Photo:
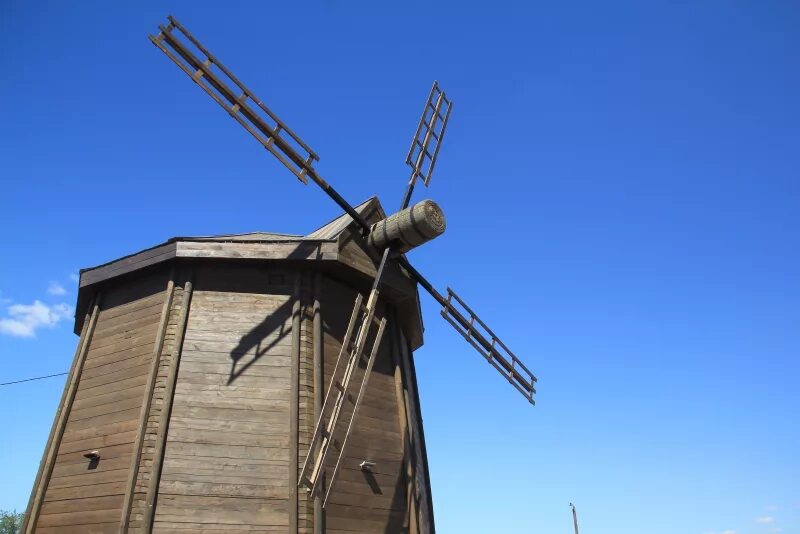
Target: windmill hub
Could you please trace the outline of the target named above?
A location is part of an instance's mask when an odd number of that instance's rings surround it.
[[[444,214],[440,207],[433,200],[423,200],[408,208],[402,210],[372,225],[367,239],[368,243],[381,251],[391,245],[396,251],[404,253],[433,239],[444,233],[446,226]]]

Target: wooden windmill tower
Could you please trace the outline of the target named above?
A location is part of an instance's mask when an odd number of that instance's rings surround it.
[[[418,286],[422,286],[442,308],[441,315],[532,404],[536,377],[450,288],[443,296],[410,264],[404,253],[444,233],[444,215],[432,200],[409,205],[417,179],[429,183],[453,104],[434,82],[406,159],[412,172],[398,212],[388,216],[376,197],[352,207],[312,167],[318,156],[172,17],[151,40],[302,182],[314,181],[343,209],[344,214],[305,237],[265,233],[170,239],[166,243],[81,272],[76,331],[81,338],[33,489],[25,524],[25,532],[282,532],[318,534],[325,532],[434,532],[434,521],[413,356],[423,339]]]

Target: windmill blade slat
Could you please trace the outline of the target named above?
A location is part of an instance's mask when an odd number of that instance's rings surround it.
[[[372,327],[377,321],[378,329],[372,340],[372,346],[354,403],[345,434],[342,438],[335,466],[327,482],[327,486],[322,503],[323,509],[327,504],[344,456],[348,440],[353,430],[356,416],[367,387],[386,324],[386,317],[378,319],[375,315],[380,295],[380,282],[391,251],[388,247],[384,252],[365,307],[361,305],[362,297],[358,295],[339,354],[324,403],[321,409],[305,461],[301,470],[298,482],[298,486],[307,488],[312,497],[320,490],[327,457],[335,440],[334,436],[339,426],[339,422],[343,415],[344,404],[350,396],[349,389],[355,373],[363,359]],[[348,355],[341,382],[337,382],[337,372],[345,354]],[[337,392],[330,415],[326,419],[326,407],[331,399],[333,388]]]
[[[232,81],[260,107],[279,127],[287,132],[292,138],[296,142],[317,161],[319,160],[318,155],[276,115],[259,99],[231,72],[214,56],[183,26],[173,17],[170,15],[168,19],[170,23],[180,30],[190,42],[194,45],[204,54]]]
[[[452,108],[452,102],[446,96],[435,81],[431,89],[406,157],[406,162],[412,169],[405,194],[399,210],[405,209],[408,205],[417,179],[421,178],[426,187],[429,185]],[[441,111],[446,108],[446,112],[443,116]]]
[[[517,389],[532,403],[534,403],[533,396],[536,391],[534,385],[537,379],[529,370],[484,323],[452,290],[448,287],[448,303],[451,305],[442,307],[441,314],[472,346]],[[460,325],[450,318],[455,316],[456,308],[451,301],[456,300],[470,316],[468,323]],[[481,326],[488,336],[480,332],[475,323]]]
[[[537,378],[520,359],[515,356],[508,348],[476,314],[449,287],[447,299],[437,291],[408,261],[405,257],[401,256],[398,260],[408,272],[442,307],[441,315],[518,390],[528,399],[531,404],[535,404],[533,397],[536,392],[535,385]],[[469,319],[452,303],[453,298],[470,317]],[[481,332],[475,325],[476,321],[485,332]]]
[[[271,149],[273,144],[292,162],[293,166],[282,159],[282,161],[293,174],[298,175],[303,170],[309,171],[310,162],[319,158],[312,150],[306,149],[307,145],[270,112],[266,115],[276,124],[271,125],[251,107],[247,104],[247,100],[259,101],[251,92],[228,74],[213,57],[207,56],[204,62],[196,56],[179,40],[170,27],[159,26],[161,33],[155,37],[151,37],[151,41],[166,54],[188,75],[230,114],[236,118],[240,115],[273,142],[268,145],[266,140],[257,135],[253,134],[266,148]],[[241,94],[237,95],[229,85],[216,73],[211,68],[214,64],[240,89]],[[288,140],[281,136],[282,131],[286,132],[292,141],[298,144],[298,148],[306,151],[305,158],[293,148]],[[169,46],[174,53],[169,52],[165,45]],[[182,27],[172,26],[184,32]],[[184,59],[182,63],[178,57]]]
[[[370,227],[359,213],[329,184],[316,171],[312,165],[313,161],[319,160],[319,156],[290,129],[245,86],[209,52],[180,24],[173,17],[169,17],[169,24],[165,27],[159,25],[160,33],[156,36],[150,36],[151,42],[163,52],[183,71],[236,120],[301,181],[307,183],[306,177],[310,178],[333,200],[358,223],[363,230],[367,231]],[[177,30],[207,58],[203,62],[180,41],[173,31]],[[238,95],[211,69],[215,65],[242,93]],[[258,113],[247,102],[255,102],[256,106],[263,111],[264,115]],[[268,121],[275,122],[272,126]]]

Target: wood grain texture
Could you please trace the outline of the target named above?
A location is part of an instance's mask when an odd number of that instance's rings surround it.
[[[314,427],[319,419],[324,401],[324,389],[325,385],[324,372],[324,338],[321,301],[323,277],[319,272],[314,275],[314,293],[312,334],[313,382],[313,416],[309,430],[309,434],[313,433]],[[321,495],[315,495],[313,503],[313,534],[324,534],[325,530],[324,510]],[[312,454],[316,451],[308,450],[308,454]],[[325,474],[323,472],[323,488],[325,485],[324,478]]]
[[[149,477],[146,484],[142,480],[142,490],[145,494],[143,498],[137,505],[137,511],[133,519],[143,528],[145,532],[149,532],[152,528],[167,439],[172,406],[179,368],[183,342],[193,295],[193,286],[190,273],[180,293],[180,301],[176,298],[174,302],[180,302],[178,309],[173,308],[170,315],[176,317],[176,333],[170,344],[171,350],[168,358],[164,358],[164,365],[159,374],[164,376],[159,393],[160,406],[154,409],[153,420],[149,423],[155,427],[155,432],[149,445],[152,450],[152,460],[148,470]]]
[[[174,266],[170,271],[167,284],[166,293],[160,312],[160,317],[156,340],[153,348],[148,379],[145,385],[145,392],[141,403],[137,434],[133,446],[125,494],[122,505],[122,515],[120,521],[120,532],[126,532],[128,528],[140,466],[142,462],[141,453],[146,437],[147,426],[161,358],[165,343],[174,293],[174,277],[175,271]]]
[[[192,529],[181,527],[207,521],[221,529],[278,528],[285,532],[289,522],[291,496],[290,449],[291,366],[294,330],[292,315],[295,300],[289,295],[244,292],[247,275],[236,277],[223,271],[197,272],[181,351],[158,485],[158,499],[154,510],[152,526],[154,532]],[[269,290],[268,276],[253,279],[250,287],[255,290]],[[277,284],[276,290],[282,293],[284,285]]]
[[[337,243],[324,241],[304,241],[293,242],[255,243],[194,242],[178,242],[177,256],[189,258],[216,258],[239,259],[279,260],[300,260],[335,261],[337,257]]]
[[[33,531],[41,510],[41,502],[47,486],[53,467],[54,462],[57,461],[58,447],[63,439],[68,413],[74,400],[74,396],[81,371],[84,364],[88,346],[99,312],[99,301],[101,294],[95,298],[89,320],[84,322],[83,330],[80,337],[69,375],[66,381],[59,405],[32,490],[28,508],[23,521],[22,531],[28,533]]]
[[[299,433],[299,372],[301,352],[301,308],[300,295],[301,273],[295,275],[292,309],[292,335],[290,377],[289,445],[288,449],[289,455],[288,478],[292,482],[288,484],[289,491],[288,497],[289,515],[288,522],[289,532],[298,533],[298,487],[292,480],[298,476],[298,461],[299,449],[298,445]]]
[[[175,257],[175,251],[176,247],[174,243],[168,243],[138,253],[95,268],[86,270],[81,272],[80,283],[81,288],[87,286],[168,260]]]
[[[419,534],[419,503],[416,497],[415,478],[416,457],[414,455],[412,446],[414,422],[409,415],[402,369],[401,342],[400,333],[395,323],[392,329],[391,359],[394,372],[396,397],[398,401],[398,414],[403,443],[404,455],[404,476],[406,487],[408,515],[408,528],[409,534]],[[394,317],[395,313],[391,313],[390,317]]]
[[[403,361],[399,347],[408,348],[408,336],[421,344],[421,327],[415,287],[400,270],[387,276],[389,283],[379,305],[378,316],[388,316],[387,305],[398,311],[382,342],[327,510],[296,486],[298,467],[304,460],[353,302],[356,289],[368,284],[375,264],[357,235],[323,244],[207,241],[174,242],[174,251],[154,249],[102,267],[103,286],[114,290],[113,300],[99,311],[93,342],[87,348],[82,382],[74,394],[70,420],[65,424],[50,487],[41,509],[48,518],[39,530],[73,532],[284,532],[321,534],[325,532],[433,532],[424,448],[413,381],[413,360]],[[163,262],[170,255],[187,259],[173,262],[181,280],[191,279],[191,284],[165,292],[166,278],[148,274],[139,281],[130,273]],[[104,453],[100,469],[87,475],[82,454],[99,447]],[[363,459],[377,462],[371,473],[358,468]],[[344,410],[344,425],[352,409],[352,397]]]
[[[108,521],[116,521],[118,530],[132,465],[138,457],[136,426],[142,410],[145,388],[166,296],[167,276],[155,274],[119,287],[107,289],[93,326],[93,332],[87,346],[83,371],[78,382],[56,458],[43,500],[44,505],[36,523],[37,531],[54,528],[66,531],[79,528],[89,532],[96,527],[105,532]],[[89,450],[98,450],[101,458],[95,466],[82,455]],[[88,501],[105,502],[105,506],[99,509]]]
[[[426,533],[435,533],[435,525],[429,472],[427,462],[427,456],[422,418],[416,379],[416,374],[411,344],[400,332],[401,342],[401,360],[403,364],[403,375],[406,388],[406,407],[409,413],[410,429],[414,435],[413,450],[416,465],[414,471],[415,481],[413,485],[416,492],[415,498],[418,504],[420,532]]]
[[[342,467],[331,493],[332,497],[325,510],[326,529],[359,532],[407,532],[408,515],[406,486],[404,482],[404,453],[391,352],[392,328],[381,343],[376,360],[342,463]],[[326,385],[331,382],[336,355],[339,351],[355,295],[352,290],[326,277],[321,294],[321,304],[324,327],[324,350],[331,356],[324,359]],[[358,466],[363,459],[376,462],[372,473],[364,473]],[[345,425],[352,410],[352,398],[340,423]],[[327,463],[328,472],[332,471],[338,449]],[[361,368],[356,371],[355,379],[360,382]],[[377,315],[382,316],[385,310],[379,305]]]

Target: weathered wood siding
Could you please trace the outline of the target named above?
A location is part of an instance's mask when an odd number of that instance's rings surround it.
[[[402,435],[391,350],[393,329],[389,329],[385,335],[363,400],[357,416],[355,427],[346,447],[345,457],[326,509],[326,533],[360,532],[400,533],[407,532],[409,523],[406,484],[404,469],[404,440]],[[324,351],[325,383],[329,383],[354,302],[355,291],[329,278],[325,278],[321,294],[321,307],[324,326]],[[359,465],[364,459],[376,462],[371,474],[360,470]],[[340,425],[345,425],[350,416],[352,405],[348,406]],[[331,473],[335,458],[328,463],[327,473]],[[361,374],[356,374],[359,384]]]
[[[146,495],[151,476],[156,445],[157,433],[162,415],[166,392],[169,369],[175,357],[180,340],[176,338],[178,323],[183,303],[183,288],[177,285],[173,290],[173,294],[164,341],[162,347],[154,386],[152,394],[138,468],[131,507],[129,529],[131,533],[147,532],[144,521],[146,513]]]
[[[304,273],[299,276],[300,320],[300,339],[298,357],[298,437],[297,458],[298,472],[294,480],[295,484],[306,457],[316,421],[314,415],[314,369],[313,334],[313,278],[309,273]],[[304,489],[298,489],[298,534],[313,534],[314,522],[314,509],[312,500]]]
[[[49,479],[41,481],[47,487],[35,527],[36,532],[85,533],[118,532],[123,500],[130,470],[139,417],[165,296],[166,275],[150,277],[107,290],[103,298],[96,325],[88,346],[88,350],[63,435],[57,446],[57,455]],[[101,459],[95,468],[91,468],[83,453],[99,449]]]
[[[327,509],[322,511],[296,483],[316,422],[315,397],[329,385],[356,294],[350,282],[294,264],[193,260],[144,277],[119,279],[117,287],[104,287],[101,301],[79,348],[65,397],[63,418],[58,417],[44,458],[40,485],[34,488],[32,528],[38,532],[93,533],[117,532],[127,525],[129,533],[161,532],[295,532],[301,534],[372,532],[417,534],[434,531],[413,367],[401,316],[409,313],[393,310]],[[353,405],[346,406],[326,470],[331,473]],[[93,470],[82,454],[98,448],[101,463]],[[377,462],[371,473],[359,469],[362,460]],[[356,392],[364,364],[355,374]],[[376,316],[388,313],[381,301]],[[320,319],[313,321],[316,302]]]
[[[290,425],[292,336],[297,334],[292,329],[293,275],[261,268],[218,269],[197,271],[180,361],[155,511],[153,532],[166,532],[198,530],[286,532],[289,524],[290,496],[294,476],[290,471]]]
[[[410,516],[410,532],[424,534],[435,533],[434,518],[423,426],[414,365],[414,357],[407,339],[399,328],[395,333],[397,337],[394,358],[396,383],[398,390],[398,397],[401,401],[401,425],[406,436],[406,471]]]

